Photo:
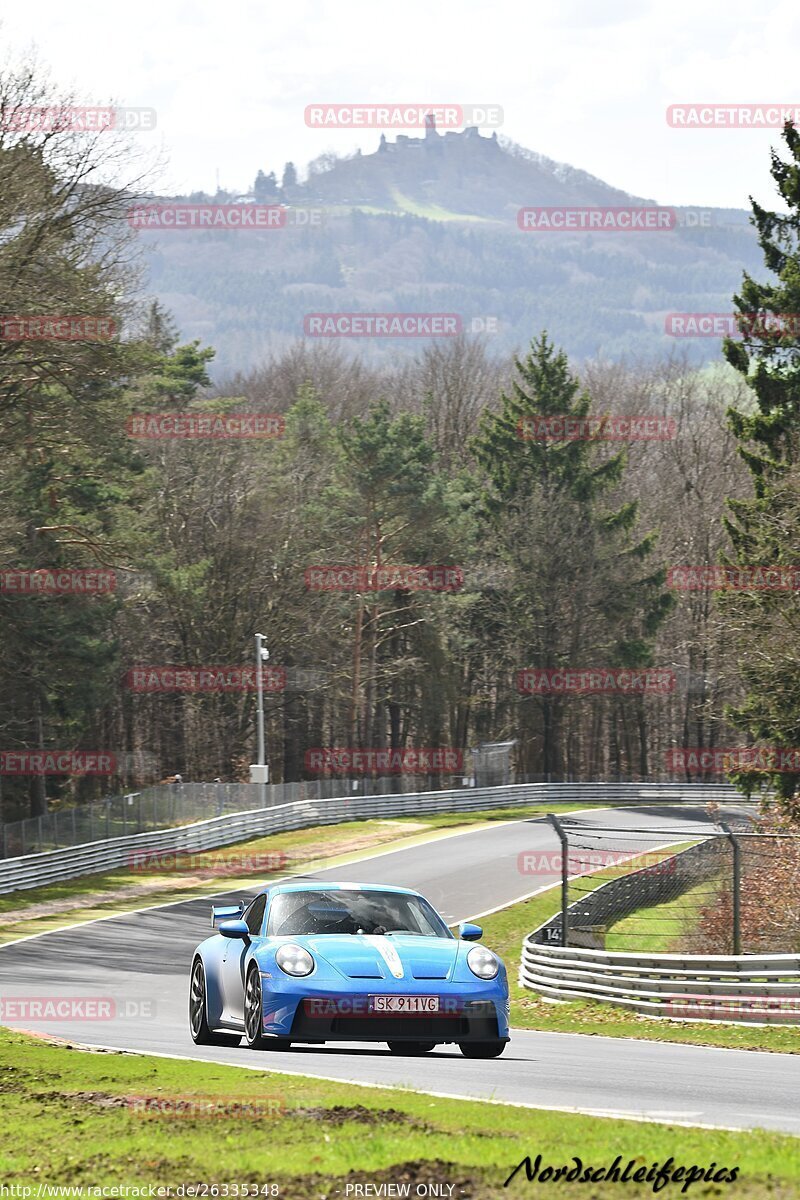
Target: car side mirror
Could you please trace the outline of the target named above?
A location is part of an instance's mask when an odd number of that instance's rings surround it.
[[[232,920],[223,922],[219,926],[219,933],[224,937],[245,940],[249,939],[250,933],[247,923],[243,920]]]
[[[479,941],[483,935],[483,929],[475,923],[465,922],[460,924],[458,928],[459,936],[462,940],[469,941]]]

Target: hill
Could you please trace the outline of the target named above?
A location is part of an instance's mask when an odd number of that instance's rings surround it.
[[[649,355],[675,345],[663,328],[668,312],[728,312],[743,270],[764,271],[745,210],[676,208],[676,227],[657,231],[522,231],[516,219],[521,207],[651,207],[656,201],[631,195],[588,174],[474,129],[441,134],[429,128],[422,137],[381,138],[376,152],[340,158],[326,156],[311,165],[307,181],[280,186],[262,172],[250,194],[151,198],[158,201],[277,203],[288,205],[288,223],[282,230],[145,230],[140,235],[150,275],[150,290],[173,310],[184,337],[198,338],[217,347],[216,377],[252,366],[304,334],[304,315],[314,312],[444,312],[460,314],[465,330],[485,334],[499,353],[521,348],[544,327],[575,357]],[[372,359],[416,349],[418,338],[350,338],[341,343]],[[719,357],[719,341],[705,338],[685,341],[690,358],[699,363]]]

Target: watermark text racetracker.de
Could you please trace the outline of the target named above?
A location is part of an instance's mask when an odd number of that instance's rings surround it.
[[[215,1200],[231,1200],[248,1197],[281,1197],[280,1184],[268,1182],[204,1182],[169,1184],[155,1184],[151,1183],[91,1185],[87,1184],[56,1185],[41,1181],[36,1185],[0,1183],[0,1200],[10,1197],[16,1200],[113,1200]]]
[[[146,440],[238,439],[247,438],[265,439],[282,437],[285,431],[285,419],[281,414],[259,413],[231,413],[164,412],[133,414],[127,418],[126,429],[129,437]]]
[[[112,995],[69,995],[50,993],[34,995],[0,995],[0,1022],[11,1024],[19,1024],[28,1021],[83,1021],[87,1022],[121,1020],[157,1019],[157,1008],[155,999],[118,998]]]
[[[732,1018],[755,1017],[768,1013],[772,1016],[784,1015],[795,1023],[800,1012],[800,997],[761,995],[729,996],[695,995],[671,995],[664,1009],[670,1017],[697,1020],[723,1020]]]
[[[441,1017],[457,1015],[496,1017],[497,1011],[493,1001],[465,1000],[461,997],[433,995],[407,996],[401,994],[386,996],[357,994],[352,996],[338,997],[308,997],[303,1000],[303,1013],[310,1018],[322,1019],[340,1016],[359,1016],[368,1019],[383,1019],[389,1014],[420,1018]]]
[[[788,122],[800,125],[800,104],[792,103],[676,103],[668,106],[666,116],[668,126],[681,129],[780,129]]]
[[[0,315],[0,340],[16,342],[33,341],[105,342],[111,340],[117,332],[116,322],[110,317],[100,316],[47,314],[33,315]]]
[[[305,314],[303,322],[303,333],[309,337],[338,338],[406,338],[455,337],[464,332],[485,333],[497,331],[497,318],[481,316],[474,317],[468,325],[461,314],[442,312],[317,312]]]
[[[283,692],[286,687],[286,670],[279,666],[264,666],[257,668],[253,665],[211,665],[189,666],[161,665],[138,665],[129,669],[124,678],[124,686],[132,692],[145,693],[181,692],[186,693],[221,693],[254,692],[258,689],[259,674],[263,690],[269,692]]]
[[[526,232],[661,232],[675,230],[679,224],[677,212],[672,208],[637,206],[577,206],[573,207],[537,206],[518,209],[517,224],[519,229]]]
[[[128,224],[135,229],[183,230],[202,229],[229,230],[275,230],[286,228],[288,210],[281,205],[193,204],[153,204],[136,206],[128,212]]]
[[[311,566],[306,569],[304,578],[307,590],[314,591],[373,592],[393,590],[420,592],[448,592],[460,590],[465,582],[462,569],[456,566],[434,565],[392,565],[370,566],[360,564]]]
[[[262,1095],[239,1099],[209,1094],[189,1094],[174,1096],[130,1095],[125,1098],[127,1106],[134,1115],[147,1118],[167,1117],[174,1118],[245,1119],[249,1118],[276,1119],[286,1115],[288,1106],[285,1100],[277,1096]]]
[[[76,106],[67,104],[43,106],[9,106],[0,119],[0,130],[22,133],[90,133],[107,131],[128,132],[148,132],[156,129],[157,115],[155,108],[142,107]]]
[[[12,569],[0,570],[0,594],[36,596],[86,595],[108,594],[116,591],[117,574],[112,570],[45,568],[31,569]]]
[[[674,566],[667,570],[667,586],[677,590],[688,591],[800,591],[800,567],[784,565],[760,566],[746,566],[719,564]]]
[[[503,123],[503,108],[498,104],[426,103],[317,103],[305,106],[305,124],[311,128],[344,129],[364,128],[379,130],[407,129],[432,130],[439,128],[454,130],[469,126],[497,128]]]
[[[705,747],[672,747],[664,753],[665,768],[672,773],[712,773],[722,775],[731,772],[760,772],[800,774],[800,748],[771,746]]]
[[[103,750],[0,750],[0,776],[99,775],[113,775],[117,773],[116,755],[112,752]]]
[[[701,337],[752,340],[778,340],[783,337],[796,338],[800,330],[800,314],[764,312],[748,313],[703,312],[672,312],[665,316],[664,331],[667,336],[679,338]]]
[[[525,850],[517,855],[517,869],[520,874],[553,880],[562,878],[564,871],[571,877],[589,874],[611,868],[625,868],[616,873],[623,874],[633,871],[643,874],[659,876],[674,875],[676,868],[675,856],[660,856],[656,854],[642,854],[629,850],[598,849],[594,850],[577,848],[564,855],[559,851]],[[629,866],[635,858],[634,867]]]
[[[612,667],[566,668],[526,668],[518,672],[517,685],[519,693],[533,695],[590,695],[601,694],[624,695],[659,695],[672,694],[676,687],[676,673],[669,669],[645,668],[638,669]]]
[[[127,216],[128,224],[138,230],[181,231],[205,230],[224,231],[267,231],[318,228],[324,224],[325,212],[322,208],[290,207],[278,204],[267,205],[252,203],[210,204],[173,203],[140,205],[130,209]]]
[[[522,417],[517,425],[517,434],[523,441],[659,441],[675,439],[677,429],[676,419],[654,414],[630,415],[606,413],[575,416],[568,414],[534,415]]]
[[[463,772],[464,756],[462,750],[442,747],[432,748],[405,748],[401,749],[334,747],[316,747],[305,751],[305,768],[310,773],[357,774],[406,774],[459,773]]]
[[[128,863],[129,869],[141,874],[152,873],[156,874],[171,873],[205,877],[247,875],[267,876],[285,870],[290,861],[289,856],[281,851],[254,853],[231,851],[208,851],[196,852],[180,850],[142,848],[129,852]]]

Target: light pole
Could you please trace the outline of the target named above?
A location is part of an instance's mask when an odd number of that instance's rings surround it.
[[[262,784],[262,790],[269,777],[269,770],[266,759],[263,696],[263,681],[262,676],[263,664],[269,660],[269,650],[263,645],[266,635],[255,633],[256,651],[257,716],[257,727],[258,743],[257,764],[251,766],[251,782]],[[262,795],[262,802],[266,798]]]

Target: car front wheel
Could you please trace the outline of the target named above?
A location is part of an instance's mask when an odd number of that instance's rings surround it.
[[[198,958],[195,962],[192,970],[189,999],[189,1015],[191,1036],[195,1043],[201,1045],[225,1045],[230,1046],[239,1045],[242,1036],[213,1032],[209,1027],[207,1018],[205,973],[202,961]]]
[[[503,1052],[507,1043],[498,1039],[496,1040],[481,1042],[470,1042],[460,1043],[459,1047],[463,1056],[468,1058],[479,1059],[485,1059],[494,1058],[500,1056]]]
[[[265,1036],[263,1032],[263,1003],[260,973],[254,965],[248,973],[245,992],[244,1014],[245,1020],[245,1037],[249,1047],[256,1050],[288,1050],[292,1044],[288,1039]]]

